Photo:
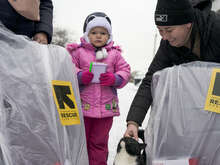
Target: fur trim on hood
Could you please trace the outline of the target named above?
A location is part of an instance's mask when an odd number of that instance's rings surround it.
[[[84,38],[83,37],[79,40],[81,40],[81,43],[80,44],[74,43],[67,44],[66,48],[67,50],[70,54],[77,49],[77,48],[82,47],[89,49],[91,49],[95,51],[96,50],[91,44],[86,42]],[[121,52],[122,52],[122,48],[121,50],[120,46],[113,46],[114,42],[113,41],[111,42],[102,48],[105,48],[108,52],[108,50],[115,49]]]
[[[69,53],[71,54],[72,52],[73,51],[77,49],[79,46],[80,48],[80,45],[76,43],[70,43],[72,44],[67,44],[66,48]]]

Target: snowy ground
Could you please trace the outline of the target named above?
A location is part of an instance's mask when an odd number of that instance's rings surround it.
[[[126,129],[126,117],[131,103],[133,99],[135,94],[136,94],[137,88],[134,84],[130,83],[129,83],[123,88],[118,90],[119,99],[119,103],[120,111],[121,115],[118,117],[114,117],[113,127],[112,128],[110,132],[109,143],[109,152],[108,165],[113,165],[113,161],[116,153],[117,145],[119,141],[123,136],[124,133]],[[143,123],[143,127],[145,127],[147,123],[147,121],[149,117],[149,112]]]

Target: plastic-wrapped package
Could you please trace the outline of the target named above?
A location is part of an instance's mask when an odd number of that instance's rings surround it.
[[[190,63],[184,64],[165,69],[155,73],[152,82],[152,91],[153,103],[151,107],[150,117],[145,132],[145,136],[147,144],[146,151],[148,160],[147,161],[148,165],[151,165],[153,160],[180,160],[186,158],[193,158],[197,159],[200,165],[220,165],[220,114],[204,110],[205,105],[211,79],[211,76],[214,68],[220,68],[220,64],[204,62],[192,62]]]
[[[75,68],[67,51],[61,47],[53,45],[43,45],[29,40],[22,36],[16,35],[0,26],[0,102],[0,164],[3,165],[89,165],[86,147],[86,142],[84,128],[83,115],[81,111],[80,98],[77,80],[75,76]],[[71,82],[79,114],[80,124],[62,126],[54,99],[52,89],[51,80],[58,80]]]

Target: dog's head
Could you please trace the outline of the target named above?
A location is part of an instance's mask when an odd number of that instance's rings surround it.
[[[145,149],[146,145],[147,144],[141,143],[139,143],[134,139],[130,137],[125,137],[120,140],[120,141],[117,148],[117,153],[114,161],[114,165],[145,165],[145,161],[142,154],[144,153],[142,151]]]

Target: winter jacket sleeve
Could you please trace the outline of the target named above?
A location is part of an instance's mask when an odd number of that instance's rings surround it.
[[[202,11],[209,10],[207,11],[211,10],[212,6],[212,0],[190,0],[193,7],[198,9]]]
[[[121,85],[123,82],[124,81],[122,77],[116,74],[115,73],[115,77],[116,79],[114,85],[116,87],[121,86]]]
[[[125,86],[128,82],[130,78],[130,66],[121,55],[121,53],[118,53],[118,55],[115,60],[116,61],[115,68],[115,74],[119,75],[123,80],[121,84],[115,88],[121,88]],[[118,52],[120,52],[119,50]]]
[[[127,122],[129,121],[133,121],[137,123],[141,126],[142,123],[151,104],[152,103],[151,86],[152,75],[157,71],[161,70],[164,68],[172,66],[172,62],[169,56],[168,50],[167,49],[167,45],[166,41],[161,40],[160,46],[143,80],[134,98],[127,116]]]
[[[82,70],[78,67],[80,66],[79,57],[78,50],[80,47],[81,46],[76,43],[69,43],[71,44],[67,44],[66,48],[67,50],[70,54],[72,58],[72,62],[75,64],[77,76]],[[80,78],[80,75],[79,76]]]
[[[39,22],[35,22],[35,34],[41,32],[43,32],[47,34],[48,39],[48,43],[50,43],[52,39],[53,27],[52,23],[53,17],[53,7],[52,0],[40,0],[40,20]]]

